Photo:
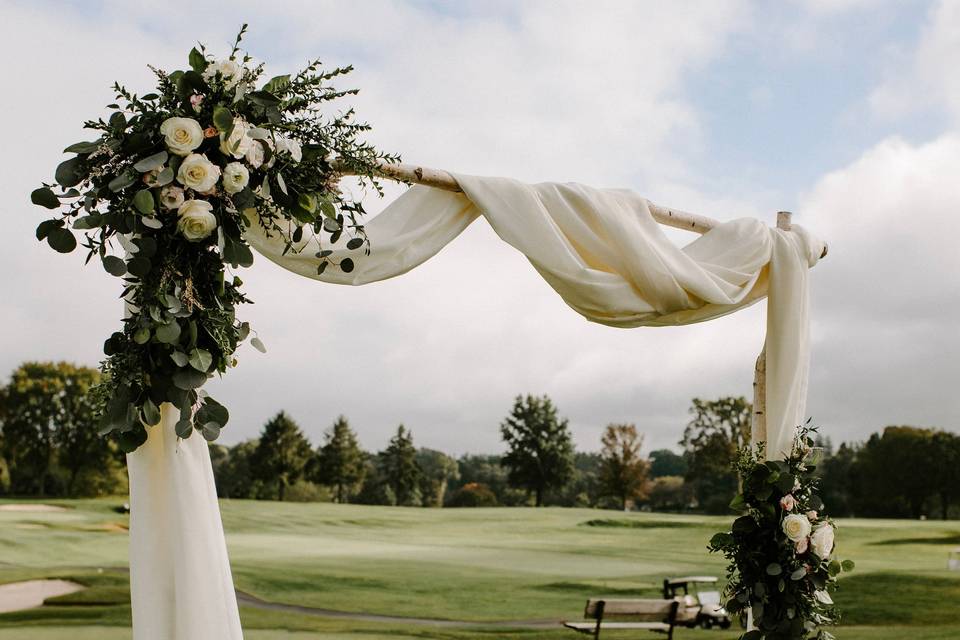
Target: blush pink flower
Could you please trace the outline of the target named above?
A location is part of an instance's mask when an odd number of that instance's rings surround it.
[[[808,519],[812,522],[816,521],[818,517],[818,512],[815,510],[811,510],[806,512],[806,515]]]
[[[196,94],[191,95],[189,100],[191,105],[195,110],[199,110],[199,108],[204,99],[203,95]]]
[[[795,498],[790,494],[789,494],[781,498],[780,503],[781,508],[785,511],[790,512],[795,508],[796,504]]]
[[[219,131],[214,127],[213,126],[206,128],[203,132],[204,138],[210,138],[215,137],[219,135]]]
[[[798,540],[795,544],[795,550],[797,554],[801,554],[806,553],[809,547],[809,537],[805,537]]]

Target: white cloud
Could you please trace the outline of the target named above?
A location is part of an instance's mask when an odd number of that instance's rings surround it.
[[[960,227],[960,136],[949,134],[927,144],[913,145],[896,138],[885,140],[863,154],[856,162],[821,179],[803,203],[804,221],[830,242],[831,254],[815,269],[814,290],[815,345],[810,409],[837,438],[860,437],[887,424],[915,424],[957,429],[960,416],[960,399],[952,390],[960,380],[960,336],[955,323],[960,314],[960,251],[956,250]]]
[[[931,109],[945,113],[953,120],[954,124],[960,123],[960,77],[957,73],[957,62],[960,58],[960,3],[949,0],[941,0],[929,9],[926,23],[918,39],[916,49],[899,52],[893,59],[892,69],[885,81],[870,94],[869,103],[875,114],[882,118],[893,119]]]

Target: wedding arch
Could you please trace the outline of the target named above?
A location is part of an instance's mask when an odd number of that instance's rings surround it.
[[[118,100],[110,119],[87,122],[101,137],[66,148],[76,156],[58,166],[55,181],[34,191],[32,201],[60,215],[39,225],[36,236],[61,253],[77,248],[74,231],[86,231],[83,246],[113,275],[123,278],[127,318],[105,344],[103,432],[115,436],[127,452],[130,485],[130,576],[134,640],[240,640],[242,632],[207,443],[227,422],[229,411],[200,389],[207,379],[234,366],[233,351],[251,332],[235,315],[235,306],[245,301],[238,280],[225,278],[224,265],[251,266],[253,250],[293,273],[327,283],[358,286],[402,275],[430,259],[481,216],[502,240],[518,250],[573,310],[593,322],[621,328],[682,325],[712,320],[767,299],[766,337],[755,367],[752,443],[763,451],[756,470],[763,505],[738,520],[752,533],[776,539],[775,553],[788,553],[789,566],[766,565],[773,579],[788,568],[813,602],[823,597],[833,541],[830,522],[810,510],[801,524],[797,506],[819,500],[800,482],[796,427],[804,423],[809,367],[808,271],[826,254],[826,245],[780,211],[774,228],[749,217],[725,222],[652,204],[629,189],[597,189],[577,183],[526,184],[507,178],[474,176],[406,165],[357,139],[368,127],[351,121],[352,111],[327,121],[318,116],[317,105],[352,93],[334,89],[329,82],[350,68],[324,71],[317,61],[295,76],[278,76],[255,88],[263,66],[249,67],[250,58],[238,52],[239,37],[228,59],[214,60],[202,50],[191,50],[189,71],[156,72],[159,92],[138,96],[115,84]],[[375,185],[378,176],[415,184],[370,222],[360,225],[363,207],[340,192],[336,182],[351,173]],[[812,609],[768,617],[770,624],[787,624],[799,639],[827,620]],[[696,232],[700,236],[681,248],[666,236],[660,225]],[[737,595],[746,606],[769,600],[749,587]],[[110,254],[114,239],[124,249],[124,258]],[[761,515],[770,511],[772,528],[761,528]],[[806,560],[808,540],[818,557]]]

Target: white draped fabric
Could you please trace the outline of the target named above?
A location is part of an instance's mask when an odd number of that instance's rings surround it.
[[[731,313],[768,296],[767,337],[767,456],[778,457],[790,448],[796,426],[804,420],[809,357],[807,272],[822,254],[823,244],[796,224],[791,231],[769,228],[754,219],[739,219],[721,225],[681,248],[669,240],[651,214],[646,200],[629,190],[597,189],[577,184],[524,184],[510,179],[455,175],[465,193],[452,193],[416,185],[365,226],[372,245],[372,255],[356,258],[356,269],[348,275],[334,268],[317,275],[319,243],[308,237],[284,256],[285,240],[254,225],[245,237],[258,252],[290,271],[329,283],[360,285],[401,275],[431,258],[481,215],[503,240],[521,252],[566,303],[589,320],[616,327],[661,326],[700,322]],[[242,638],[206,444],[198,436],[179,442],[172,429],[176,418],[165,411],[163,424],[150,429],[147,444],[129,457],[131,479],[131,569],[135,640],[238,640]],[[332,260],[357,254],[337,249]]]

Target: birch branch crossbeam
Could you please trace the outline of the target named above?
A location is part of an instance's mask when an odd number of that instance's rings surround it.
[[[414,183],[454,192],[463,192],[454,177],[447,171],[403,163],[393,164],[382,163],[380,167],[379,174],[386,178],[408,183]],[[716,227],[720,222],[708,217],[650,203],[650,209],[654,218],[661,224],[702,234]],[[349,169],[344,168],[343,175],[351,175]]]

